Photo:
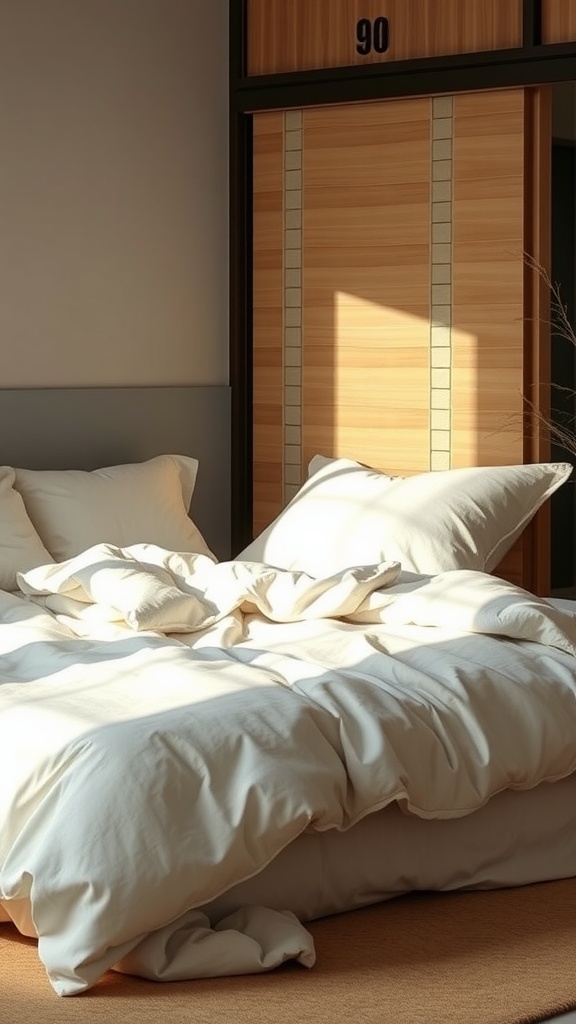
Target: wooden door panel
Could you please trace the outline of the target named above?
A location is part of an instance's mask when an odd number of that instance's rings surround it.
[[[347,456],[397,476],[469,465],[512,464],[546,459],[546,444],[537,430],[527,430],[523,397],[527,391],[542,405],[547,368],[545,297],[524,263],[525,250],[547,264],[546,191],[549,132],[544,91],[515,89],[464,95],[395,100],[256,115],[255,149],[254,242],[254,533],[266,525],[298,490],[312,455]],[[540,513],[537,526],[526,531],[498,572],[538,592],[547,591],[547,513]]]

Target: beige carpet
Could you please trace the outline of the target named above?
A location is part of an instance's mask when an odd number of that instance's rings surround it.
[[[81,996],[63,999],[54,994],[38,961],[35,944],[18,936],[10,926],[0,926],[0,1024],[103,1024],[110,1021],[125,1024],[213,1024],[217,1022],[291,1024],[344,1021],[359,1024],[522,1024],[576,1007],[576,879],[488,893],[422,895],[394,900],[377,906],[313,923],[318,959],[311,971],[291,964],[268,975],[165,984],[157,984],[110,973],[95,988]]]

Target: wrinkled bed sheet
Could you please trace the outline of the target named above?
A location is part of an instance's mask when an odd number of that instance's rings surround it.
[[[254,563],[221,563],[143,545],[125,549],[100,544],[68,562],[34,569],[20,578],[22,597],[0,593],[0,897],[6,909],[25,907],[38,938],[40,956],[56,993],[70,995],[90,987],[111,967],[153,977],[188,977],[269,969],[291,956],[310,966],[315,956],[309,935],[294,915],[264,907],[242,908],[214,926],[201,908],[244,880],[254,877],[306,830],[344,830],[390,804],[422,819],[455,819],[474,812],[503,790],[523,790],[570,775],[576,769],[576,616],[488,575],[463,570],[431,578],[402,574],[398,564],[358,567],[324,581]]]

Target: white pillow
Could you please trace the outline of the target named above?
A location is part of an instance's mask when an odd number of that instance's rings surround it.
[[[275,521],[238,555],[239,560],[263,561],[282,568],[301,570],[316,576],[325,576],[354,565],[399,561],[403,570],[426,574],[435,574],[453,569],[475,569],[491,573],[544,501],[571,476],[572,466],[567,463],[555,463],[466,468],[425,473],[408,477],[391,477],[353,461],[316,456],[310,461],[310,477]]]
[[[214,558],[200,532],[188,514],[198,470],[198,460],[183,455],[162,455],[140,463],[113,466],[92,471],[72,470],[57,471],[16,469],[15,486],[22,496],[29,516],[46,547],[57,561],[66,560],[99,543],[109,543],[121,547],[138,543],[149,543],[174,551],[201,553]]]
[[[16,573],[49,563],[53,561],[37,533],[27,513],[22,499],[13,486],[15,475],[14,470],[9,467],[0,467],[0,589],[12,591],[17,589]]]

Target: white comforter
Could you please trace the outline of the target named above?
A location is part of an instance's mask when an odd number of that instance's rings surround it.
[[[290,955],[310,965],[315,957],[309,935],[292,917],[259,908],[213,926],[199,908],[235,884],[257,873],[305,829],[344,829],[395,800],[408,812],[426,818],[468,815],[505,788],[528,788],[576,771],[576,617],[493,577],[464,570],[429,578],[402,575],[397,564],[361,567],[323,581],[253,563],[221,563],[142,545],[125,550],[101,545],[66,563],[34,569],[20,578],[22,597],[0,593],[0,899],[16,921],[20,905],[28,908],[48,977],[58,994],[73,994],[93,985],[110,966],[162,979],[269,969]]]

